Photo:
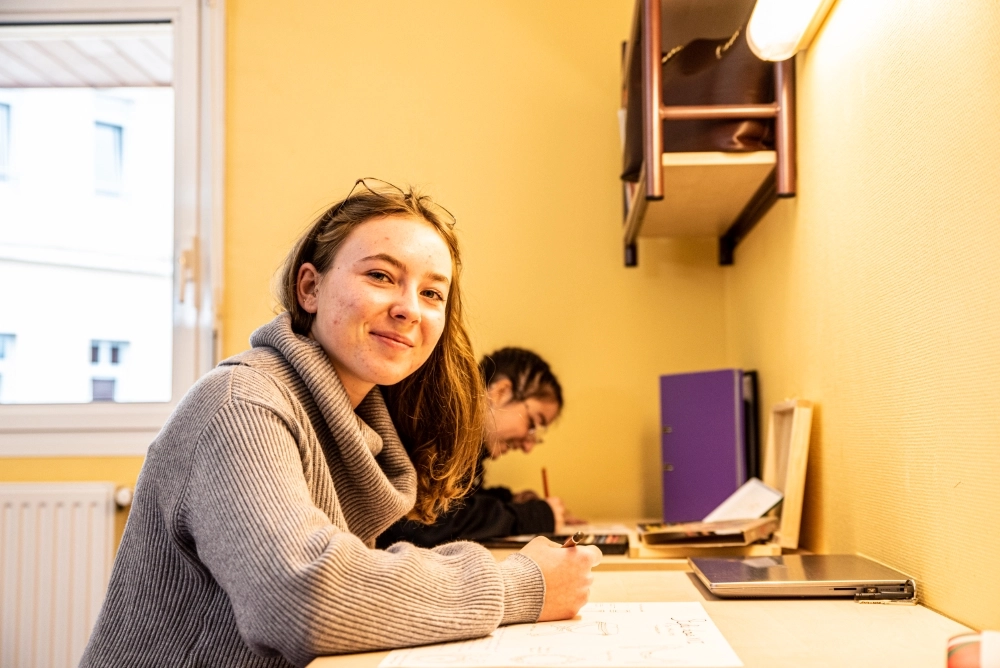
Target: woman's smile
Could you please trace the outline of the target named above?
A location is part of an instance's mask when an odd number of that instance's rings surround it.
[[[371,335],[375,337],[379,342],[391,348],[402,350],[408,350],[416,345],[414,341],[404,335],[386,331],[372,331]]]

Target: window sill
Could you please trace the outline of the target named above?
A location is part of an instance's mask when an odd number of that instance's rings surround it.
[[[0,457],[111,456],[142,456],[174,408],[173,404],[131,404],[94,403],[71,405],[0,405]]]

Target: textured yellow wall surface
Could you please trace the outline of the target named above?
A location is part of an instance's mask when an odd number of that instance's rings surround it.
[[[53,482],[76,481],[108,481],[134,489],[138,475],[142,465],[143,457],[60,457],[58,458],[5,458],[0,461],[0,482]],[[116,513],[115,532],[116,547],[120,541],[127,517],[127,510],[120,510]]]
[[[915,576],[925,604],[974,627],[1000,628],[1000,532],[995,530],[1000,511],[1000,197],[1000,6],[994,0],[904,1],[898,0],[839,0],[810,50],[798,62],[799,197],[779,203],[737,250],[735,265],[726,272],[727,356],[733,364],[760,370],[765,406],[792,395],[817,401],[803,527],[805,546],[819,552],[860,552]]]
[[[552,489],[576,513],[590,518],[656,515],[660,512],[657,376],[661,373],[718,367],[724,363],[723,271],[716,265],[714,240],[642,244],[639,269],[623,268],[621,241],[620,147],[616,115],[619,99],[621,42],[628,37],[632,0],[585,4],[570,1],[289,3],[231,0],[228,5],[226,241],[224,353],[242,351],[252,330],[273,316],[268,283],[290,245],[320,209],[345,194],[359,175],[421,186],[456,215],[464,252],[464,285],[472,336],[478,355],[507,344],[533,348],[550,362],[565,387],[566,409],[541,448],[529,456],[513,453],[490,468],[489,482],[540,489],[540,466],[547,465]]]

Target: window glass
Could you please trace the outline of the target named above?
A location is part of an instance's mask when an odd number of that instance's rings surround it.
[[[172,85],[172,31],[169,23],[60,26],[0,26],[0,111],[0,153],[0,175],[6,151],[7,179],[0,181],[0,285],[19,287],[0,290],[0,331],[16,337],[18,353],[3,360],[1,403],[167,402],[171,400],[173,316],[174,196],[174,93]],[[30,68],[16,54],[32,54]],[[3,118],[9,127],[4,141]]]
[[[6,180],[8,176],[10,133],[10,109],[9,105],[0,103],[0,180]]]
[[[96,146],[95,151],[95,166],[96,190],[100,193],[114,195],[119,195],[121,191],[122,175],[122,130],[121,126],[98,122],[95,125]]]

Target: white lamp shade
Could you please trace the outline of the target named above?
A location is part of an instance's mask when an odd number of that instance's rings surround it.
[[[772,61],[786,60],[807,47],[832,6],[836,0],[757,0],[747,28],[747,40],[752,51],[762,59]]]

